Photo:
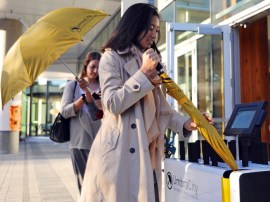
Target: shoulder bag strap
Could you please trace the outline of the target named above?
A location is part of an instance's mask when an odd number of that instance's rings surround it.
[[[77,85],[77,81],[75,80],[74,88],[73,93],[73,100],[75,97],[75,92]]]

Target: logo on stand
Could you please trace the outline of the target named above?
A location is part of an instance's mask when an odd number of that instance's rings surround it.
[[[180,193],[180,192],[185,194],[190,197],[194,198],[198,198],[198,194],[199,186],[194,180],[187,176],[186,176],[183,178],[180,176],[175,175],[170,172],[167,172],[165,182],[169,190],[174,191]]]

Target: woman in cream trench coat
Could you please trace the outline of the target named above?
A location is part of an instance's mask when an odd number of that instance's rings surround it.
[[[170,128],[182,136],[184,124],[193,122],[189,121],[174,110],[169,105],[161,91],[159,86],[153,85],[155,79],[152,80],[147,77],[142,68],[147,61],[149,66],[153,65],[153,70],[159,60],[158,55],[151,49],[147,50],[146,53],[142,53],[139,47],[132,44],[121,50],[115,50],[107,48],[101,58],[99,69],[100,81],[104,114],[101,127],[95,139],[91,149],[85,174],[80,201],[86,202],[153,202],[158,200],[155,195],[153,171],[155,171],[158,180],[160,183],[161,169],[161,161],[163,157],[164,149],[164,135],[166,128]],[[145,12],[157,15],[155,7],[147,4],[135,4],[126,11],[127,15],[122,17],[123,21],[129,16],[134,16],[131,11],[139,12],[138,16]],[[153,22],[155,32],[148,31],[144,36],[148,42],[151,37],[154,39],[159,25],[157,16]],[[146,25],[148,30],[150,25]],[[149,47],[152,42],[150,39]],[[157,57],[157,61],[153,62]]]

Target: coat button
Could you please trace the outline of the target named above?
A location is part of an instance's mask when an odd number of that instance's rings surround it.
[[[138,89],[139,87],[139,85],[134,85],[133,87],[134,89]]]
[[[134,122],[132,125],[131,123],[131,128],[134,129],[136,128],[136,124]]]
[[[135,151],[135,149],[134,148],[130,148],[130,153],[134,153]]]

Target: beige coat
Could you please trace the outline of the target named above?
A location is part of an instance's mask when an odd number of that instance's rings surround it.
[[[153,169],[155,168],[159,182],[160,182],[161,170],[160,166],[164,151],[164,134],[167,127],[182,135],[183,125],[187,119],[181,116],[169,106],[159,87],[154,87],[148,79],[139,69],[141,62],[141,55],[133,45],[132,47],[124,51],[118,51],[106,50],[101,59],[99,67],[100,82],[104,107],[104,116],[101,127],[95,139],[91,149],[85,174],[80,201],[86,202],[154,202]]]

